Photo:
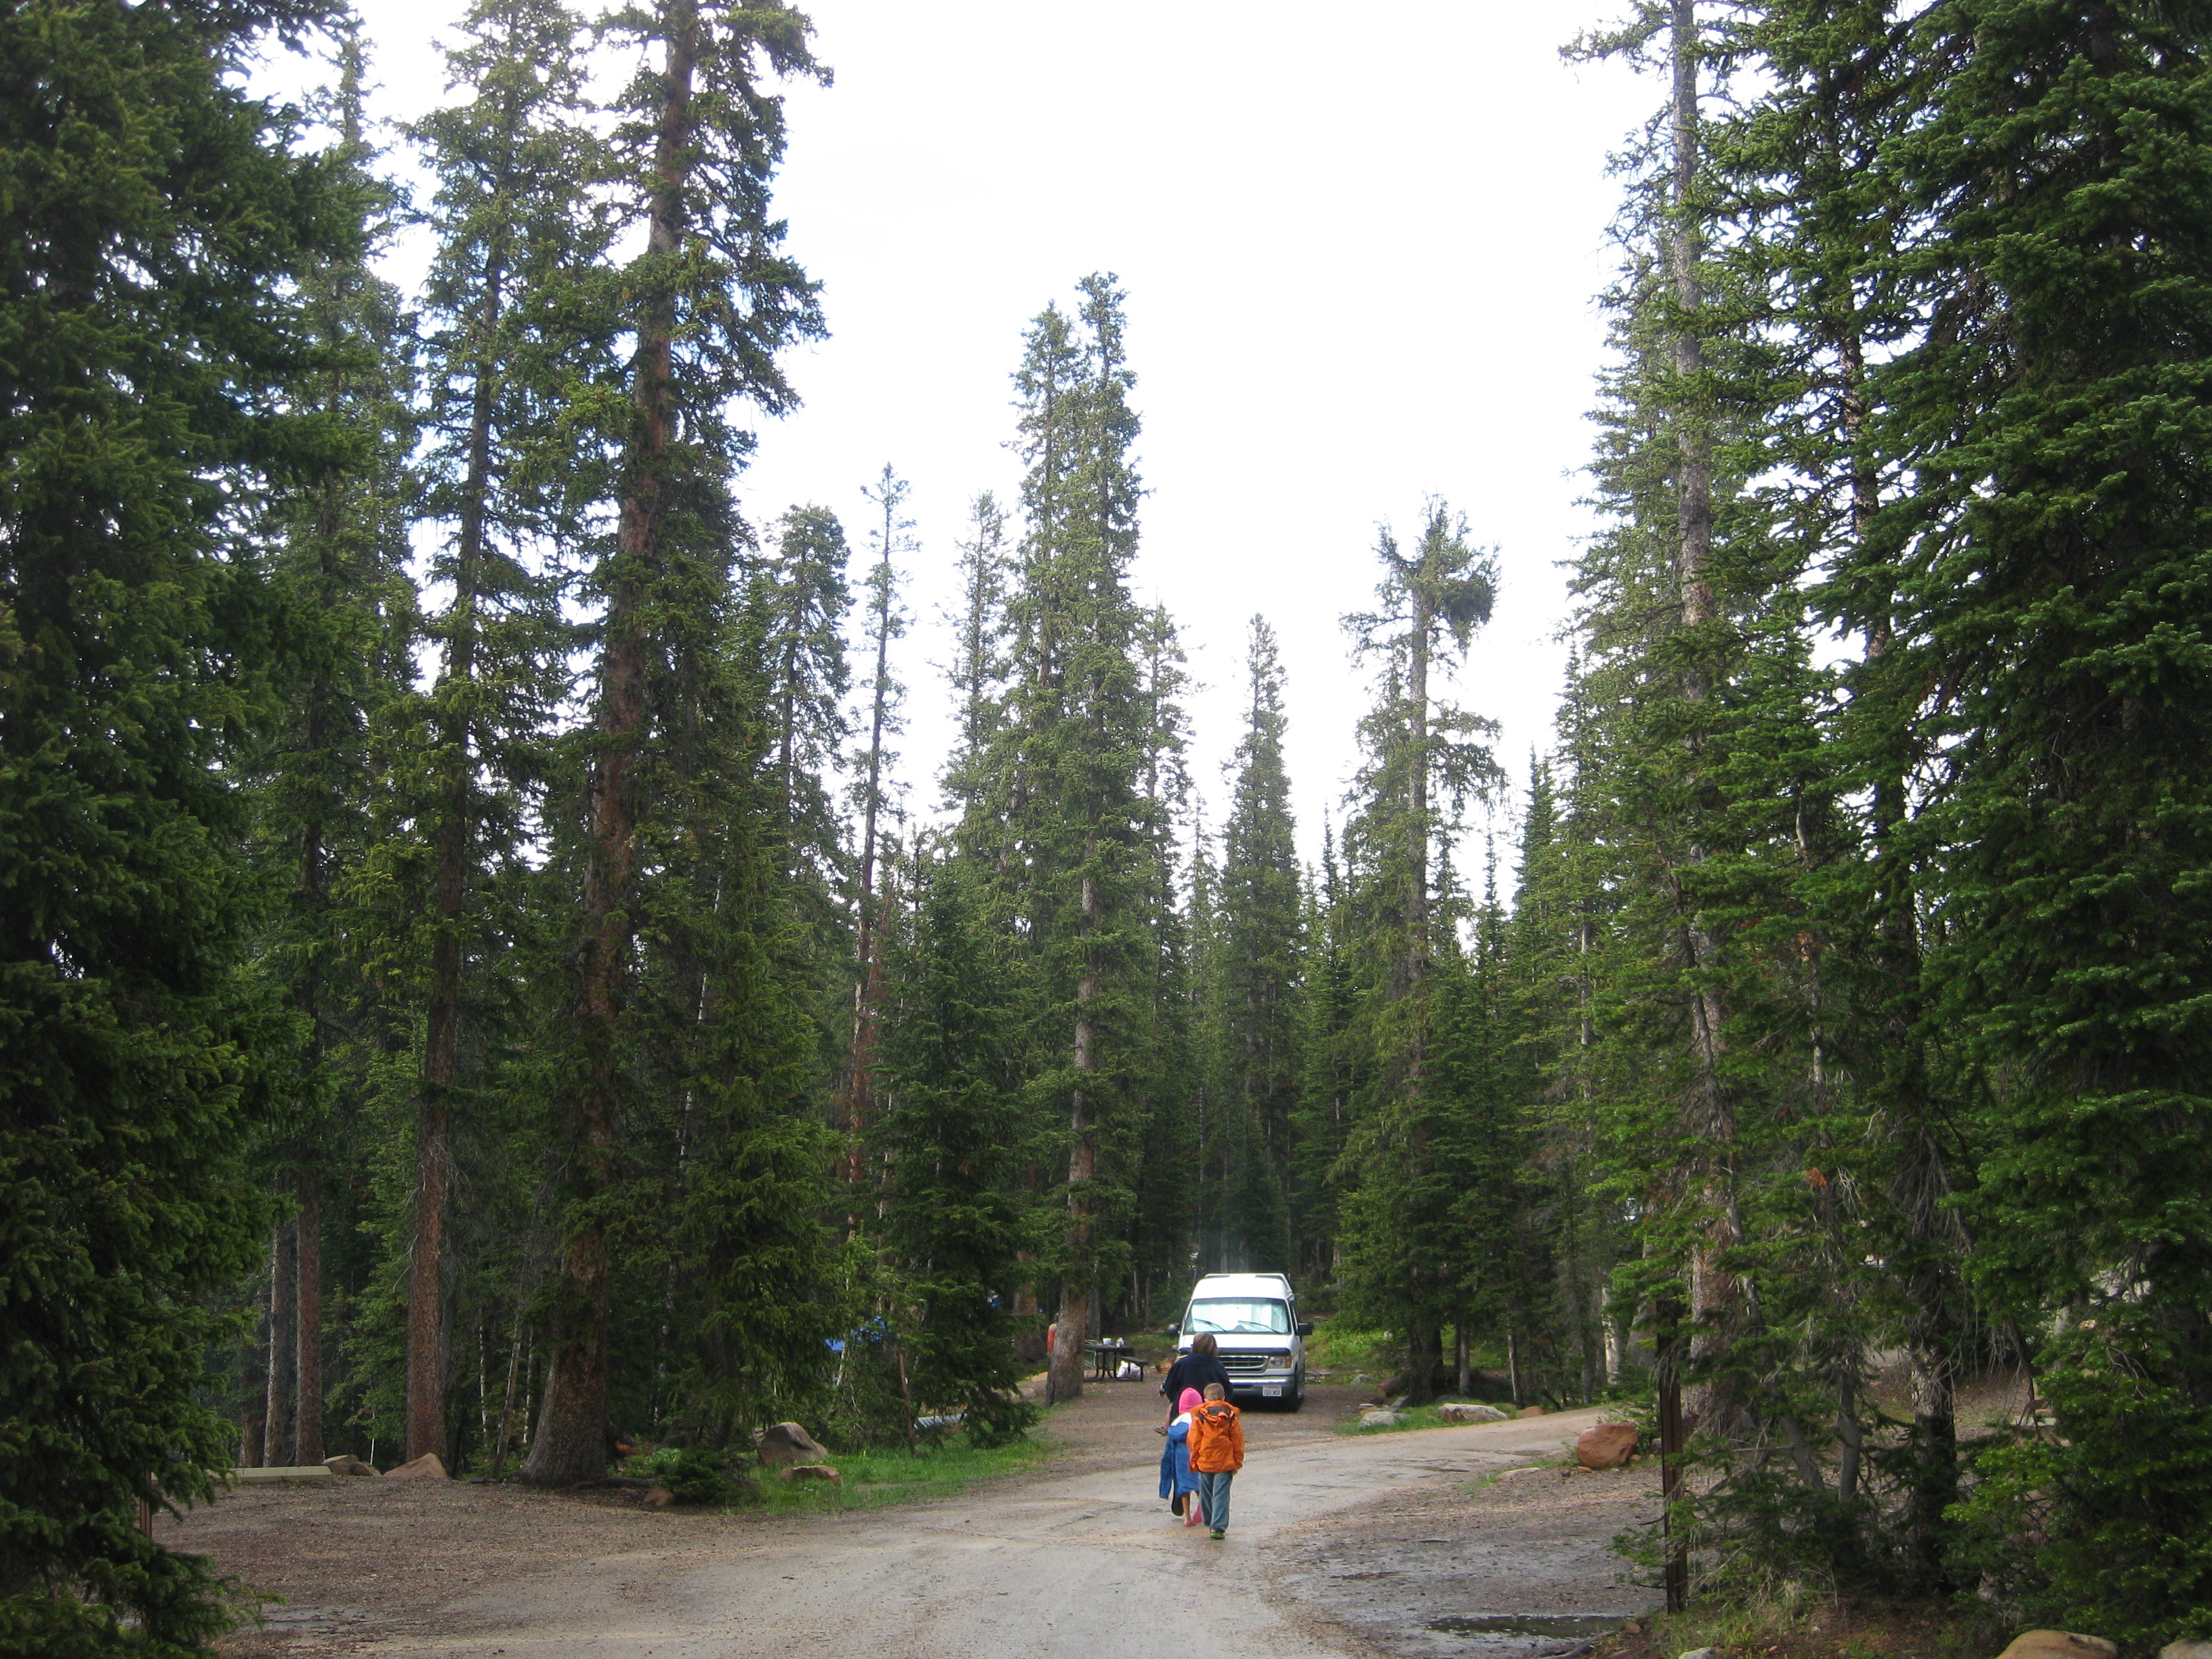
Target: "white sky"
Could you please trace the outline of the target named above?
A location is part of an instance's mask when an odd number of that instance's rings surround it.
[[[1135,588],[1176,617],[1198,680],[1193,770],[1216,825],[1228,792],[1219,770],[1237,738],[1246,619],[1262,611],[1281,635],[1301,843],[1316,854],[1322,813],[1338,817],[1366,690],[1337,621],[1371,599],[1377,522],[1415,532],[1429,495],[1466,512],[1476,540],[1498,547],[1504,579],[1498,611],[1461,683],[1462,700],[1503,725],[1499,756],[1521,783],[1531,746],[1547,746],[1562,664],[1563,561],[1589,524],[1577,501],[1602,333],[1593,297],[1612,266],[1604,234],[1620,190],[1604,163],[1659,92],[1618,67],[1565,66],[1557,48],[1618,9],[1608,0],[1322,5],[1310,0],[1127,0],[1115,7],[1054,0],[814,0],[817,52],[836,83],[791,89],[791,149],[777,195],[793,253],[822,281],[831,337],[788,364],[806,406],[765,429],[742,495],[756,524],[810,500],[844,517],[860,568],[868,509],[858,492],[888,461],[912,482],[917,531],[901,670],[912,690],[902,769],[926,808],[948,734],[937,611],[952,598],[953,541],[978,489],[1016,499],[1009,380],[1026,320],[1091,270],[1116,271],[1127,290],[1146,499]],[[457,1],[358,0],[374,48],[378,112],[410,119],[442,96],[434,39],[461,13]]]

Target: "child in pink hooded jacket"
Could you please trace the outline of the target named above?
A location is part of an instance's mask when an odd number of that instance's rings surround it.
[[[1160,1496],[1170,1499],[1171,1511],[1183,1516],[1186,1526],[1204,1525],[1199,1496],[1200,1477],[1191,1469],[1188,1449],[1188,1433],[1193,1413],[1203,1401],[1196,1389],[1183,1389],[1177,1401],[1179,1414],[1168,1425],[1161,1466]]]

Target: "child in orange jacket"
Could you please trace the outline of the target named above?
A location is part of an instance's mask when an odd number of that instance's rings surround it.
[[[1211,1524],[1211,1540],[1224,1540],[1229,1515],[1231,1483],[1243,1462],[1244,1447],[1239,1409],[1226,1400],[1224,1389],[1218,1382],[1206,1386],[1206,1401],[1192,1416],[1188,1433],[1190,1468],[1199,1476],[1204,1515]]]

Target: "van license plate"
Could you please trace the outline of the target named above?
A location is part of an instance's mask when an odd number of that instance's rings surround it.
[[[1280,1398],[1283,1392],[1283,1386],[1278,1383],[1262,1384],[1261,1390],[1262,1397],[1270,1398]]]

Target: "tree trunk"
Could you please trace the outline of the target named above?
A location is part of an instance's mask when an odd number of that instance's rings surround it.
[[[858,955],[848,1105],[848,1177],[856,1212],[864,1175],[865,1148],[882,990],[879,933],[875,893],[883,744],[887,711],[888,650],[891,631],[891,610],[887,589],[877,620],[876,664],[864,805],[857,939]],[[888,571],[896,499],[886,487],[884,560]]]
[[[441,750],[447,766],[434,838],[434,902],[436,915],[427,1011],[422,1084],[418,1103],[415,1194],[408,1296],[405,1449],[410,1460],[445,1445],[443,1248],[450,1185],[451,1100],[458,1080],[464,952],[463,927],[471,882],[471,729],[465,712],[449,711],[441,723]],[[475,364],[466,465],[456,544],[455,582],[444,675],[448,690],[473,678],[477,636],[477,616],[491,479],[495,363],[482,358]],[[496,252],[488,259],[481,327],[489,339],[502,314],[504,269]]]
[[[1695,0],[1672,0],[1672,173],[1668,262],[1672,296],[1679,320],[1672,344],[1677,385],[1678,565],[1682,627],[1692,632],[1711,626],[1717,613],[1710,567],[1713,530],[1711,443],[1697,383],[1706,365],[1695,317],[1703,310],[1697,191],[1702,141],[1698,101],[1701,51]],[[1698,1080],[1687,1131],[1702,1147],[1698,1182],[1704,1218],[1690,1267],[1692,1370],[1706,1369],[1728,1348],[1741,1288],[1721,1262],[1736,1241],[1732,1199],[1733,1109],[1721,1082],[1719,1057],[1725,1048],[1725,1006],[1717,982],[1717,951],[1697,905],[1677,877],[1673,884],[1684,960],[1694,982],[1689,1006],[1691,1036]],[[1729,1389],[1707,1379],[1691,1386],[1684,1407],[1691,1427],[1734,1428],[1740,1410]],[[1707,702],[1712,691],[1711,672],[1693,649],[1682,677],[1682,696],[1692,704]],[[1686,861],[1700,866],[1709,854],[1693,821]],[[1699,741],[1695,733],[1689,739],[1694,759]]]
[[[240,1439],[236,1466],[242,1468],[264,1467],[265,1444],[266,1376],[261,1349],[251,1334],[239,1344]]]
[[[264,1455],[264,1468],[292,1465],[295,1452],[297,1262],[295,1224],[288,1218],[276,1227],[271,1245],[267,1386]]]
[[[1674,1507],[1682,1494],[1682,1459],[1688,1443],[1680,1382],[1682,1344],[1680,1334],[1680,1309],[1673,1304],[1663,1304],[1656,1310],[1658,1420],[1662,1495],[1662,1571],[1666,1610],[1679,1614],[1686,1609],[1688,1585],[1687,1547],[1679,1537]]]
[[[303,1157],[296,1167],[299,1208],[296,1227],[295,1458],[301,1464],[318,1463],[325,1457],[323,1430],[321,1243],[319,1208],[320,1176],[315,1163]]]
[[[605,1194],[611,1181],[623,994],[634,938],[630,905],[637,811],[635,770],[649,720],[650,677],[655,653],[649,613],[659,571],[666,457],[673,425],[674,300],[665,290],[650,298],[641,322],[635,362],[635,418],[618,520],[615,569],[608,586],[595,750],[589,787],[590,838],[574,1027],[586,1064],[571,1100],[568,1127],[571,1197],[584,1206]],[[574,1225],[562,1249],[554,1335],[538,1429],[520,1475],[533,1485],[566,1485],[599,1477],[606,1470],[608,1324],[612,1304],[610,1248],[604,1221],[594,1218]],[[683,190],[689,169],[691,94],[697,56],[698,18],[690,0],[668,7],[664,100],[657,136],[647,246],[659,283],[682,247]]]
[[[1091,1273],[1092,1223],[1091,1184],[1097,1175],[1096,1130],[1087,1080],[1096,1073],[1097,1063],[1094,1005],[1100,988],[1099,969],[1095,957],[1087,957],[1077,984],[1073,1057],[1077,1082],[1070,1097],[1072,1143],[1069,1164],[1070,1271],[1063,1284],[1060,1309],[1048,1382],[1048,1404],[1074,1399],[1082,1395]],[[1086,931],[1095,936],[1102,914],[1096,878],[1087,872],[1082,883],[1082,907]]]
[[[323,1048],[319,997],[326,913],[325,821],[312,814],[302,830],[299,884],[301,910],[311,929],[296,997],[307,1035],[301,1082],[301,1116],[310,1127],[295,1146],[293,1175],[299,1212],[292,1231],[292,1294],[286,1462],[320,1462],[322,1451],[320,1188],[310,1136],[319,1113]],[[329,685],[319,674],[309,688],[305,733],[307,751],[319,757],[328,740]],[[335,605],[342,575],[336,556],[339,524],[326,499],[320,529],[320,567],[326,602]]]
[[[1429,892],[1429,677],[1434,612],[1429,586],[1418,571],[1413,582],[1408,691],[1410,707],[1407,902],[1407,993],[1412,1010],[1406,1088],[1408,1109],[1407,1158],[1416,1182],[1424,1176],[1429,1144],[1425,1096],[1431,956]],[[1411,1397],[1417,1405],[1430,1398],[1441,1347],[1441,1331],[1431,1328],[1426,1305],[1430,1286],[1421,1268],[1409,1265],[1407,1291],[1412,1310],[1407,1331]]]

